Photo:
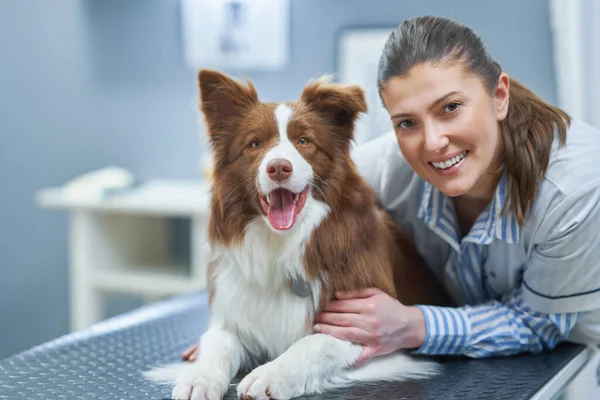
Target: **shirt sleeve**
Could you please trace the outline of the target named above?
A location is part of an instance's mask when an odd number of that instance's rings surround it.
[[[454,308],[427,306],[419,306],[425,318],[426,328],[426,337],[423,345],[414,352],[418,354],[441,355],[463,355],[475,358],[516,354],[526,352],[536,353],[546,349],[551,349],[566,338],[578,319],[579,313],[545,314],[534,311],[524,303],[519,289],[502,301],[495,300],[481,305]]]
[[[600,188],[585,187],[578,190],[564,199],[547,213],[532,241],[533,245],[530,258],[523,273],[523,300],[535,310],[544,313],[562,313],[600,310]],[[596,186],[600,186],[599,182],[592,182]]]
[[[567,196],[560,194],[546,203],[549,207],[543,210],[531,210],[544,215],[531,241],[530,257],[524,267],[521,285],[509,296],[499,301],[492,301],[481,305],[450,308],[419,306],[425,317],[427,332],[425,342],[416,352],[427,354],[461,354],[473,357],[516,354],[522,352],[538,352],[544,349],[551,349],[564,340],[574,340],[583,343],[600,343],[600,225],[600,188],[589,186],[581,188]]]

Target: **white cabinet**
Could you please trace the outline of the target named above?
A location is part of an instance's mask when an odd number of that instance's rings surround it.
[[[124,293],[140,295],[150,301],[174,295],[178,295],[205,288],[205,274],[209,251],[207,236],[208,213],[210,202],[210,187],[203,181],[155,180],[116,193],[103,199],[79,201],[70,200],[60,188],[41,189],[37,194],[38,204],[43,207],[68,210],[70,214],[70,290],[71,330],[79,330],[102,319],[102,296],[106,293]],[[174,218],[189,220],[189,235],[184,235],[189,242],[182,246],[188,253],[183,257],[175,257],[173,236]]]

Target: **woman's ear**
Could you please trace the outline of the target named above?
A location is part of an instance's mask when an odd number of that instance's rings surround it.
[[[510,98],[510,78],[506,73],[502,72],[498,80],[497,86],[494,93],[494,99],[495,109],[498,121],[504,120],[507,116]]]

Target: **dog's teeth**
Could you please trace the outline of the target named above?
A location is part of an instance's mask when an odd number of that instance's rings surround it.
[[[270,202],[268,194],[265,198],[268,205],[269,204],[270,206]]]

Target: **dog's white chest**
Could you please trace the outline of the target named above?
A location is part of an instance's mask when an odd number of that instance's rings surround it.
[[[213,315],[222,320],[228,328],[234,330],[251,353],[258,357],[265,357],[272,359],[283,353],[288,347],[301,338],[312,332],[312,322],[314,314],[314,302],[311,288],[311,294],[303,297],[296,294],[292,291],[290,286],[260,286],[252,283],[240,276],[235,267],[219,266],[223,269],[219,272],[215,283],[217,288],[212,306]],[[304,286],[301,290],[307,290]]]
[[[326,214],[328,210],[317,202],[311,201],[305,208],[312,210],[311,217],[297,223],[293,232],[287,235],[275,234],[261,218],[254,219],[247,227],[244,241],[238,248],[218,249],[216,255],[219,260],[214,281],[215,295],[212,306],[213,316],[222,320],[238,335],[248,349],[255,355],[272,359],[283,353],[292,344],[302,337],[311,333],[315,309],[320,297],[320,286],[318,282],[303,283],[306,279],[302,262],[307,241],[312,230]],[[290,281],[293,278],[299,279],[293,286]]]

